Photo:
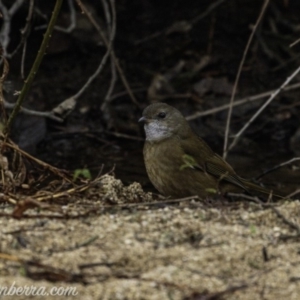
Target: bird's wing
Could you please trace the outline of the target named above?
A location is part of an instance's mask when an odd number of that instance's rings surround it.
[[[198,169],[200,171],[205,172],[209,174],[214,176],[220,180],[226,181],[240,187],[245,190],[247,189],[240,178],[229,164],[218,155],[212,151],[212,149],[199,137],[197,138],[182,140],[182,149],[185,154],[193,158],[194,162],[194,169]]]
[[[242,188],[242,189],[247,190],[247,189],[240,178],[235,172],[229,164],[225,161],[219,156],[219,155],[215,154],[214,155],[211,159],[206,162],[206,169],[208,173],[215,176],[221,180],[223,180],[231,183]]]

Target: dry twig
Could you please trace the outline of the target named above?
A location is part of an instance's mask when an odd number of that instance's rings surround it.
[[[287,78],[283,84],[272,94],[269,98],[258,110],[252,117],[237,134],[236,134],[234,139],[228,148],[228,150],[231,150],[236,144],[239,139],[243,133],[252,123],[260,114],[274,99],[290,82],[300,71],[300,67],[298,67],[292,74],[291,76]]]
[[[121,79],[127,91],[127,92],[131,99],[133,103],[134,103],[138,106],[139,105],[134,95],[126,78],[117,58],[113,49],[112,48],[112,38],[114,38],[114,36],[110,35],[110,40],[107,39],[103,31],[99,25],[95,20],[84,4],[80,0],[76,0],[83,13],[85,13],[87,17],[96,29],[100,35],[106,46],[111,55],[115,65],[119,73]],[[114,13],[115,8],[115,4],[114,0],[110,0],[112,12],[113,12],[113,16],[115,16],[115,11]],[[116,22],[115,19],[114,22]],[[113,29],[112,32],[113,34]]]
[[[299,161],[300,159],[300,157],[295,157],[285,162],[281,163],[277,165],[272,168],[265,171],[261,174],[254,179],[257,180],[270,173],[276,170],[277,170],[282,167],[290,164],[296,161]]]
[[[50,39],[51,35],[59,13],[61,5],[63,0],[56,0],[55,6],[48,26],[41,45],[35,60],[28,76],[24,83],[20,94],[18,98],[15,106],[6,124],[5,128],[5,132],[8,133],[10,129],[12,123],[16,116],[19,111],[23,101],[28,93],[31,86],[36,75],[42,60]]]
[[[24,0],[15,0],[15,1],[9,9],[3,4],[3,1],[0,1],[0,10],[2,15],[3,21],[3,23],[0,34],[0,44],[2,45],[4,56],[7,57],[8,53],[7,54],[7,49],[9,45],[10,41],[10,37],[11,23],[12,18],[16,13],[22,5],[24,2]]]
[[[195,113],[186,117],[187,120],[190,121],[200,117],[209,115],[217,113],[227,109],[230,107],[230,104],[227,104],[207,110],[198,112]],[[252,96],[251,96],[235,101],[232,106],[234,107],[259,100],[260,100],[273,94],[276,90],[272,90],[263,93]],[[283,88],[282,91],[288,91],[300,88],[300,83],[298,82],[299,83],[292,84]]]
[[[267,7],[269,3],[269,0],[265,0],[259,16],[254,26],[253,27],[251,34],[247,42],[243,55],[242,59],[240,63],[236,77],[233,88],[232,95],[230,100],[230,104],[228,112],[226,124],[224,141],[223,154],[223,158],[225,159],[229,150],[228,147],[228,143],[230,124],[231,117],[232,113],[234,98],[236,93],[239,80],[246,57],[247,54],[249,50],[250,46],[251,43],[255,33],[262,19]]]

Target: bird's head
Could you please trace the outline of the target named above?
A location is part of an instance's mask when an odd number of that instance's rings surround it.
[[[180,112],[175,108],[164,103],[154,103],[145,108],[142,116],[139,120],[139,122],[144,122],[144,127],[146,136],[146,140],[151,142],[158,141],[168,138],[174,135],[176,136],[180,136],[189,131],[190,129],[189,125],[186,120]]]

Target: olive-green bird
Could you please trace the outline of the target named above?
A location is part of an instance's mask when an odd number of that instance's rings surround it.
[[[221,157],[212,150],[192,129],[181,113],[175,108],[164,103],[154,103],[144,109],[142,118],[138,121],[144,122],[144,126],[146,137],[144,148],[144,159],[147,172],[150,180],[157,190],[164,196],[183,197],[198,195],[201,199],[218,193],[223,194],[227,192],[238,192],[245,191],[249,193],[253,191],[269,195],[271,191],[248,181],[238,176],[231,166]],[[282,198],[278,194],[274,196]]]

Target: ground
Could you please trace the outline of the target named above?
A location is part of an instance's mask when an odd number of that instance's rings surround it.
[[[153,199],[151,193],[145,194],[137,182],[127,187],[110,175],[105,175],[100,178],[97,186],[89,189],[80,198],[70,195],[63,206],[63,211],[57,211],[59,204],[50,204],[39,211],[28,209],[25,217],[18,219],[1,216],[1,254],[6,253],[8,257],[2,257],[0,268],[1,288],[11,286],[22,287],[27,286],[44,287],[48,293],[52,287],[76,287],[79,299],[252,299],[298,299],[300,294],[299,261],[299,229],[297,222],[300,211],[299,200],[283,201],[273,206],[251,202],[233,202],[225,204],[221,201],[208,203],[195,199],[176,201],[161,199]],[[2,207],[2,213],[12,213],[12,207]],[[23,295],[17,299],[28,299]],[[4,299],[15,299],[14,295]],[[52,295],[42,299],[53,299]],[[125,199],[131,198],[131,204]]]

